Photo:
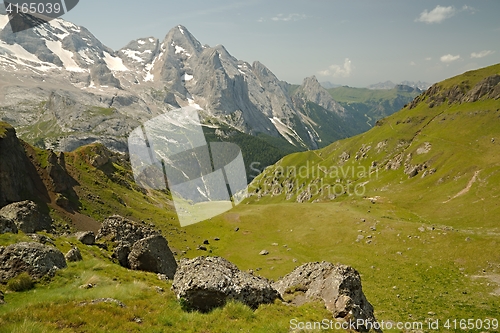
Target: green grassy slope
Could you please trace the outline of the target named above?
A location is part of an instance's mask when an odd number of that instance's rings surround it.
[[[251,184],[253,196],[232,210],[206,221],[183,228],[179,227],[167,192],[145,192],[134,185],[127,161],[110,162],[99,168],[92,167],[88,161],[100,150],[99,146],[87,146],[65,156],[68,169],[77,182],[74,199],[80,213],[99,221],[113,213],[156,224],[168,240],[177,258],[210,255],[223,256],[245,270],[252,269],[256,274],[275,279],[288,273],[296,266],[306,262],[324,260],[353,266],[361,273],[364,291],[379,320],[425,323],[429,318],[444,321],[448,319],[499,319],[500,273],[498,207],[500,176],[500,100],[483,99],[472,103],[439,103],[429,95],[422,95],[421,102],[384,119],[369,132],[333,144],[320,150],[291,154],[269,167]],[[56,239],[56,246],[65,252],[74,244],[82,250],[84,260],[58,272],[53,281],[40,281],[32,291],[6,293],[7,304],[0,306],[0,332],[124,332],[233,332],[289,332],[289,321],[294,318],[310,321],[331,317],[319,304],[313,304],[297,308],[276,304],[261,306],[255,312],[239,304],[231,304],[207,314],[184,312],[170,289],[170,283],[159,281],[154,274],[127,271],[111,261],[107,251],[79,244],[73,239],[64,236]],[[500,72],[500,64],[441,82],[434,91],[440,96],[456,86],[467,92],[484,78]],[[125,309],[113,304],[80,304],[101,297],[115,298],[126,304]],[[0,245],[26,240],[28,236],[5,234],[0,236]],[[53,209],[52,216],[62,223],[68,217]],[[205,239],[209,240],[208,251],[195,250]],[[412,178],[408,174],[413,167],[426,164]],[[93,289],[80,289],[81,284],[96,283]],[[441,326],[439,332],[464,332],[459,329],[446,330]],[[263,248],[270,252],[267,256],[258,255]],[[44,159],[43,151],[38,152],[39,158]]]
[[[425,319],[433,312],[436,318],[445,319],[452,317],[463,318],[499,317],[498,304],[500,268],[498,253],[500,229],[498,220],[500,188],[500,100],[482,98],[474,102],[450,102],[447,96],[456,96],[451,91],[469,92],[483,79],[500,73],[500,64],[445,80],[436,86],[434,95],[424,94],[411,108],[407,107],[382,121],[369,132],[333,144],[323,149],[289,155],[268,169],[251,184],[253,195],[241,209],[240,216],[247,216],[247,225],[260,224],[252,228],[253,232],[264,229],[247,246],[256,243],[263,246],[274,238],[297,250],[298,260],[325,259],[351,264],[362,272],[367,296],[374,304],[378,317],[387,320]],[[280,248],[279,253],[288,266],[290,256]],[[410,171],[418,167],[416,176]],[[239,260],[247,262],[242,255]]]
[[[394,113],[413,100],[419,93],[417,90],[406,90],[398,87],[388,90],[376,90],[364,88],[356,88],[344,86],[342,87],[332,88],[328,90],[332,97],[344,107],[351,114],[357,119],[359,119],[359,123],[357,127],[361,128],[365,131],[374,126],[377,120],[388,116]]]

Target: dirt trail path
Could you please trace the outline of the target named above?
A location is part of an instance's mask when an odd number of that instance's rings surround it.
[[[451,198],[446,201],[442,202],[445,203],[446,203],[462,195],[467,193],[475,182],[477,178],[477,176],[481,170],[477,170],[479,171],[476,171],[471,179],[468,183],[466,187]]]

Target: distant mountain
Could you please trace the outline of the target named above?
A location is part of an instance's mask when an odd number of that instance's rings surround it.
[[[368,89],[392,89],[396,87],[396,85],[403,85],[408,86],[413,88],[417,88],[421,90],[425,90],[429,88],[431,85],[430,83],[418,81],[417,82],[411,81],[403,81],[398,84],[393,83],[392,81],[384,81],[386,82],[381,82],[368,86]]]
[[[352,114],[357,121],[355,127],[368,130],[375,125],[376,121],[380,119],[388,116],[398,111],[413,100],[417,96],[423,92],[417,88],[412,88],[408,86],[398,85],[391,89],[380,89],[354,88],[345,86],[329,89],[327,90],[335,100],[346,109],[346,112]]]
[[[391,81],[384,81],[386,82],[381,82],[368,86],[368,89],[391,89],[395,88],[396,84]]]
[[[328,89],[334,88],[342,86],[342,85],[332,83],[328,81],[325,81],[320,83],[323,88]]]

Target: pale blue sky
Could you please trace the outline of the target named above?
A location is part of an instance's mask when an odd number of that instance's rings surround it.
[[[76,24],[85,26],[106,45],[116,50],[124,46],[132,39],[152,36],[162,39],[170,29],[178,24],[184,25],[201,43],[211,45],[222,44],[237,58],[251,62],[259,60],[272,70],[280,79],[299,84],[305,76],[316,75],[319,80],[360,87],[381,81],[391,80],[396,83],[403,80],[436,82],[471,69],[482,67],[500,62],[500,0],[467,1],[387,0],[382,1],[366,0],[341,1],[329,0],[276,0],[272,1],[258,0],[239,1],[205,0],[174,1],[156,0],[145,1],[111,0],[81,0],[77,7],[63,17]]]

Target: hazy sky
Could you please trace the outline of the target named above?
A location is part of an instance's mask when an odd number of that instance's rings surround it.
[[[162,39],[170,29],[179,24],[184,25],[203,44],[215,45],[223,44],[234,57],[251,62],[258,60],[267,66],[281,79],[293,83],[301,83],[304,77],[316,75],[319,80],[359,87],[382,81],[390,80],[396,83],[403,80],[435,82],[471,69],[482,67],[500,62],[500,0],[467,1],[385,0],[345,1],[311,0],[307,1],[289,0],[256,0],[238,1],[206,0],[171,1],[159,0],[140,1],[116,0],[81,0],[77,7],[62,18],[86,27],[106,45],[116,50],[124,46],[133,39],[152,36]]]

